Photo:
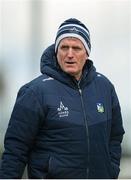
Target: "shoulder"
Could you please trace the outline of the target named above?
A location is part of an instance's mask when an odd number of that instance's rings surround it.
[[[28,89],[33,90],[35,88],[39,87],[42,83],[42,79],[44,79],[44,75],[42,75],[38,76],[38,77],[34,79],[29,82],[28,82],[22,86],[21,86],[20,90],[27,90]]]
[[[48,93],[48,91],[52,85],[51,85],[54,79],[51,77],[45,74],[41,75],[40,76],[25,84],[21,87],[18,93],[18,95],[29,94],[34,94],[36,96],[42,96],[40,95],[47,91]]]
[[[98,83],[109,86],[109,87],[113,87],[114,86],[112,82],[111,82],[109,78],[108,78],[104,75],[98,72],[96,72],[96,76],[95,81]]]
[[[108,78],[104,75],[98,72],[96,72],[95,81],[94,79],[97,88],[100,89],[101,92],[106,93],[113,94],[111,93],[115,94],[115,86],[114,85],[109,78]]]
[[[97,90],[97,94],[98,93],[106,97],[107,99],[108,97],[112,99],[113,105],[114,106],[118,105],[119,103],[117,95],[114,84],[104,75],[100,73],[97,72],[96,74],[95,81],[95,86]]]

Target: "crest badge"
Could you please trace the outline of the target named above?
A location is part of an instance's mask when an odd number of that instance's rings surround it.
[[[105,109],[104,111],[104,107],[102,103],[97,103],[97,112],[102,113],[104,113]]]

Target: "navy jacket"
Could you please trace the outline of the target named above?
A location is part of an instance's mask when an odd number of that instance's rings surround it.
[[[62,71],[57,63],[54,51],[54,45],[51,45],[44,53],[41,59],[41,69],[42,75],[22,87],[19,92],[16,101],[11,117],[5,137],[5,150],[2,157],[2,163],[0,171],[0,178],[21,178],[26,164],[28,165],[28,172],[29,178],[62,178],[77,178],[81,179],[88,178],[117,178],[119,173],[119,169],[121,154],[121,144],[124,132],[118,99],[114,88],[111,82],[101,74],[97,73],[91,60],[88,60],[84,68],[82,78],[80,82],[78,82],[70,76]]]

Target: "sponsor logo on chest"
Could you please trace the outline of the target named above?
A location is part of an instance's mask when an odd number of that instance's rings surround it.
[[[60,118],[63,117],[65,117],[69,115],[69,111],[67,106],[66,108],[63,103],[61,102],[63,101],[60,101],[60,105],[57,109],[58,114]]]

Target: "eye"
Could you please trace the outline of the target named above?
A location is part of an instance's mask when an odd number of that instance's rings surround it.
[[[77,51],[81,51],[81,48],[79,46],[75,46],[74,45],[73,50]]]
[[[63,45],[59,48],[62,50],[68,50],[69,48],[69,46]]]

